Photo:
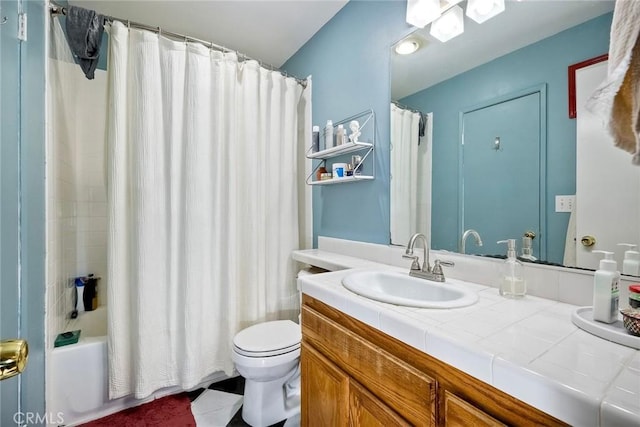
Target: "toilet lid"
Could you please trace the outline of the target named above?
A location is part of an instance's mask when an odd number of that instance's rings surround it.
[[[233,338],[233,345],[244,353],[268,353],[285,349],[289,351],[299,345],[301,341],[301,329],[299,325],[289,320],[282,320],[278,321],[273,321],[256,324],[241,331]]]

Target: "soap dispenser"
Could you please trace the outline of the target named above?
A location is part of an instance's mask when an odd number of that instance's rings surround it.
[[[524,278],[524,266],[516,257],[516,239],[509,239],[496,242],[499,244],[504,243],[508,244],[507,257],[502,268],[500,287],[499,291],[500,295],[509,298],[520,298],[526,295],[526,282]]]
[[[620,274],[617,270],[617,264],[613,258],[613,252],[596,250],[592,253],[603,253],[605,258],[600,261],[599,268],[594,274],[593,311],[593,319],[605,323],[614,323],[617,319],[619,300],[619,284]]]
[[[624,243],[619,243],[618,246],[624,246],[630,248],[624,252],[624,258],[622,268],[622,273],[626,275],[640,276],[640,252],[636,251],[637,246],[636,244]]]
[[[538,259],[537,258],[533,256],[532,239],[533,238],[529,237],[526,236],[522,238],[522,253],[521,258],[524,259],[531,261],[535,261]]]

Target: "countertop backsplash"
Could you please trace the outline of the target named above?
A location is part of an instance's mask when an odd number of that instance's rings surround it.
[[[529,263],[524,263],[528,294],[548,299],[580,306],[592,306],[593,292],[593,271]],[[473,282],[497,288],[500,270],[503,260],[499,259],[460,254],[452,252],[437,250],[430,250],[430,264],[436,259],[451,261],[455,263],[455,267],[444,267],[445,277]],[[402,257],[406,247],[400,246],[383,245],[319,236],[318,241],[318,250],[344,255],[379,263],[409,268],[411,261]],[[640,283],[640,278],[634,278],[627,276],[622,276],[620,283],[620,309],[628,307],[628,288],[630,284]],[[418,247],[414,249],[415,254],[419,256],[422,263],[422,248]],[[341,268],[352,267],[346,265]]]

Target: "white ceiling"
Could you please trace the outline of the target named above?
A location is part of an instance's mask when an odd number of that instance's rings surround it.
[[[391,99],[397,100],[438,83],[477,66],[613,10],[614,0],[534,0],[512,1],[507,0],[504,12],[482,24],[478,24],[465,16],[463,34],[444,43],[428,35],[430,25],[416,32],[424,43],[423,47],[412,55],[399,55],[392,51],[391,70],[392,75],[391,90]],[[461,8],[466,8],[466,2],[461,2]]]
[[[69,0],[70,4],[92,9],[104,14],[163,28],[168,31],[184,34],[224,46],[279,68],[346,4],[348,0],[179,0],[167,1],[145,0]],[[429,26],[417,32],[427,44],[415,54],[407,56],[391,55],[392,82],[391,87],[392,99],[399,99],[496,58],[612,10],[614,5],[613,0],[507,0],[505,12],[480,25],[465,17],[465,33],[443,44],[428,34]],[[465,6],[465,0],[460,5]]]
[[[167,31],[183,34],[224,46],[276,67],[280,66],[296,52],[328,21],[346,4],[348,0],[212,0],[208,1],[178,0],[168,1],[146,0],[70,0],[68,4],[94,10],[103,14],[162,28]]]

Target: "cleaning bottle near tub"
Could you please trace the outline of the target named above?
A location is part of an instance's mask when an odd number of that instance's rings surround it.
[[[640,252],[637,251],[637,245],[628,243],[619,243],[618,246],[624,246],[630,248],[624,252],[624,256],[622,268],[622,274],[636,276],[640,276]]]
[[[74,279],[76,295],[75,308],[76,313],[85,311],[84,298],[84,290],[85,282],[84,277],[78,277]]]
[[[617,264],[613,257],[613,252],[596,250],[592,253],[600,253],[604,254],[604,258],[600,261],[599,268],[594,274],[593,309],[593,319],[605,323],[614,323],[617,319],[619,300],[619,286],[620,274],[617,270]]]
[[[509,298],[520,298],[525,296],[527,288],[524,276],[524,267],[521,261],[518,260],[516,256],[516,239],[509,239],[496,242],[499,244],[506,243],[507,245],[507,258],[504,263],[500,279],[500,286],[499,291],[500,295]]]

